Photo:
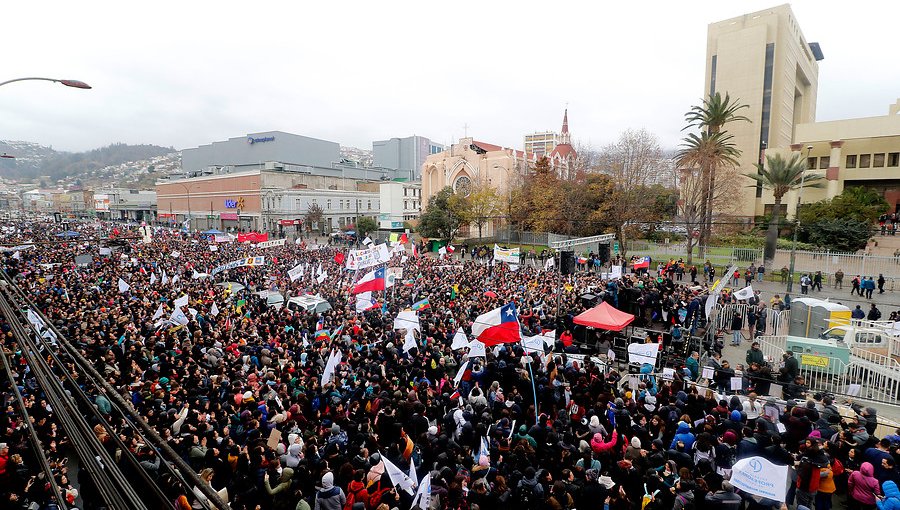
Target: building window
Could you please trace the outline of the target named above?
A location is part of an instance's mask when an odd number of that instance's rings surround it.
[[[888,161],[887,166],[891,167],[895,167],[900,166],[900,153],[896,152],[894,153],[889,153],[888,156]]]
[[[817,158],[815,157],[809,157],[807,163],[807,169],[816,169],[817,165]]]
[[[367,210],[372,210],[372,203],[370,199],[368,202],[367,200]]]
[[[407,196],[408,192],[408,188],[403,188],[404,194],[404,196]]]
[[[829,167],[830,163],[830,157],[828,156],[824,156],[826,157],[821,157],[819,160],[819,169],[826,169]]]
[[[846,162],[845,167],[848,168],[856,168],[857,162],[857,156],[855,155],[847,155],[846,158]]]
[[[329,198],[326,202],[326,209],[330,211],[332,203],[330,199]]]
[[[859,157],[859,168],[870,168],[871,156],[870,154],[861,154]]]
[[[883,153],[875,153],[873,159],[873,167],[884,167],[885,161],[885,154]]]

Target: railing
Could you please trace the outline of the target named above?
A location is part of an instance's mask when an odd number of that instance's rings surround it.
[[[837,358],[815,354],[816,359],[824,358],[828,362],[804,364],[802,360],[803,353],[798,354],[799,372],[805,379],[810,392],[829,392],[839,395],[851,396],[855,399],[897,405],[900,401],[900,364],[893,358],[861,348],[852,348],[848,364]],[[786,349],[787,337],[783,335],[759,336],[760,348],[766,358],[773,366],[773,376],[776,376],[781,365],[782,355]],[[778,392],[777,386],[771,393]]]
[[[716,330],[725,329],[730,329],[732,319],[734,314],[739,312],[745,319],[746,325],[746,317],[751,305],[744,303],[735,304],[717,305],[710,316]],[[785,310],[781,311],[777,310],[767,309],[767,315],[765,321],[765,333],[772,335],[786,334],[790,320],[790,310]]]

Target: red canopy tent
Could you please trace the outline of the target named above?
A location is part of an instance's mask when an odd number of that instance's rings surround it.
[[[601,329],[616,331],[621,331],[635,319],[634,315],[623,312],[610,305],[606,302],[602,302],[597,306],[580,314],[574,318],[574,323]]]

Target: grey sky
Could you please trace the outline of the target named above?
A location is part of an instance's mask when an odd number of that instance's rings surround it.
[[[370,149],[372,140],[418,133],[444,143],[462,136],[464,123],[477,139],[520,148],[524,133],[558,128],[567,102],[575,141],[602,147],[627,127],[643,127],[657,134],[667,148],[678,145],[684,112],[702,96],[707,23],[778,5],[774,1],[545,2],[516,1],[254,2],[163,1],[149,2],[7,2],[3,9],[4,55],[0,81],[28,75],[80,79],[94,86],[89,92],[34,81],[0,87],[0,139],[35,141],[61,150],[86,150],[114,142],[149,143],[183,148],[256,131],[283,130]],[[826,60],[820,62],[818,120],[883,115],[900,94],[900,67],[895,66],[900,2],[860,2],[849,4],[804,0],[791,4],[808,41],[821,43]]]

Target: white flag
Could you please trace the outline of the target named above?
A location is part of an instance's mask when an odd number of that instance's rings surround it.
[[[320,284],[324,282],[327,278],[328,276],[327,272],[325,272],[318,276],[316,281]]]
[[[476,339],[471,341],[468,345],[469,349],[468,358],[481,357],[486,357],[486,348],[485,344],[480,341]]]
[[[171,282],[173,286],[177,283],[180,277],[178,276],[180,275],[176,275],[172,277],[172,282]]]
[[[788,475],[788,467],[776,465],[762,457],[754,456],[739,460],[732,466],[732,476],[730,480],[734,486],[746,492],[779,502],[784,502],[789,482]]]
[[[169,283],[169,279],[165,270],[163,270],[161,282],[162,285],[166,285]]]
[[[544,266],[545,270],[549,270],[553,268],[555,265],[555,261],[554,257],[550,256],[546,261]]]
[[[375,304],[372,299],[372,292],[371,291],[367,292],[364,292],[356,295],[356,301],[355,308],[356,312],[362,312],[371,308],[376,305]]]
[[[208,277],[211,276],[207,273],[199,272],[195,270],[193,270],[192,279],[196,280]]]
[[[459,328],[453,338],[451,349],[453,350],[460,349],[469,345],[469,340],[462,328]]]
[[[317,276],[321,276],[323,274],[323,270],[322,265],[323,264],[319,263],[317,268],[316,273]]]
[[[748,300],[754,296],[754,292],[751,284],[746,287],[738,291],[734,292],[733,297],[739,300]]]
[[[153,316],[151,320],[155,320],[163,316],[165,312],[162,304],[160,304],[157,310]]]
[[[193,316],[192,317],[196,319],[197,316],[199,312],[196,309],[192,308],[188,308],[189,313]]]
[[[363,240],[363,244],[365,245],[369,245],[373,243],[373,242],[369,236],[368,236]]]
[[[150,285],[154,285],[157,280],[155,273],[156,272],[152,273],[151,274],[150,281]]]
[[[120,293],[122,293],[126,292],[130,289],[130,285],[127,283],[121,278],[119,278],[118,281],[118,289]]]
[[[189,320],[183,311],[177,306],[170,317],[170,321],[175,324],[180,325],[184,325],[188,324]]]
[[[469,360],[466,360],[460,367],[459,371],[458,372],[454,378],[454,386],[458,386],[469,364]]]
[[[405,340],[402,348],[405,353],[417,347],[416,343],[415,334],[415,329],[410,328],[406,330]]]
[[[419,318],[416,312],[407,310],[401,312],[395,317],[393,327],[394,330],[402,329],[411,330],[419,330],[420,328]]]
[[[171,255],[171,257],[178,259],[181,255],[180,251],[172,251],[170,255]]]
[[[412,503],[412,508],[418,507],[421,510],[428,510],[431,505],[431,473],[429,472],[423,479],[419,485],[418,489]]]
[[[334,350],[330,355],[323,372],[321,383],[321,386],[323,386],[331,380],[334,375],[334,371],[336,367],[340,364],[342,357],[342,352],[339,350]]]
[[[292,282],[304,276],[304,264],[298,264],[294,267],[288,271],[288,276]]]
[[[412,481],[411,478],[390,461],[383,453],[381,456],[385,466],[385,470],[394,486],[398,486],[412,495],[414,494]]]
[[[213,303],[210,309],[210,315],[214,317],[218,315],[219,311],[219,310],[217,307],[216,303]]]
[[[187,306],[189,302],[189,297],[185,294],[175,300],[173,304],[177,308],[184,306]]]
[[[403,274],[403,267],[388,267],[385,273],[385,289],[390,288],[394,286],[397,280],[402,280]]]
[[[707,298],[705,304],[705,313],[706,317],[710,317],[711,311],[715,306],[718,299],[718,294],[710,294]]]
[[[409,476],[413,484],[413,487],[417,487],[419,484],[413,458],[414,457],[410,456],[410,463]]]

